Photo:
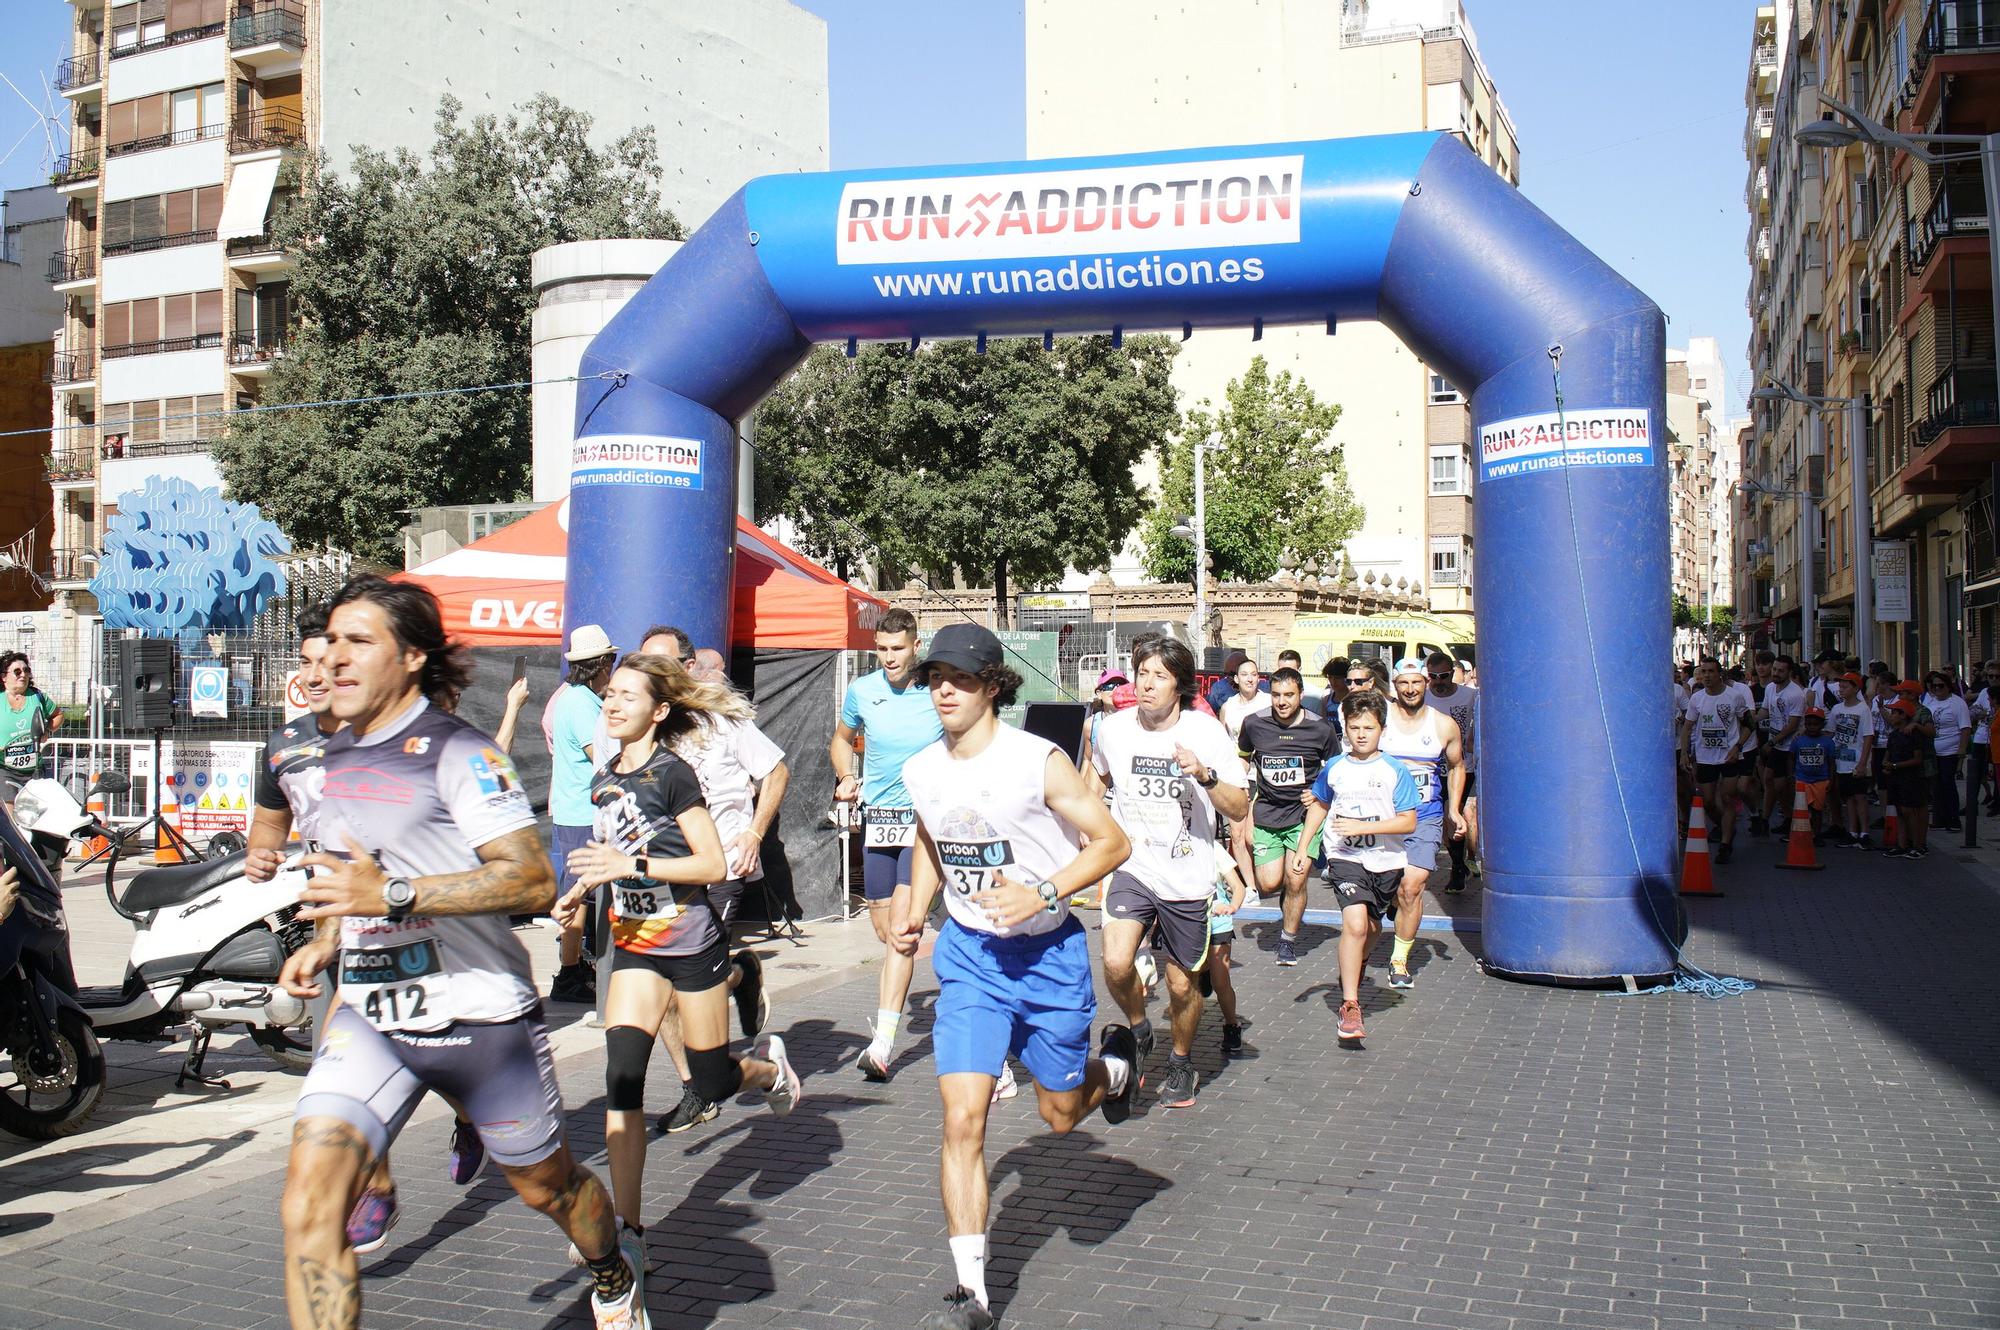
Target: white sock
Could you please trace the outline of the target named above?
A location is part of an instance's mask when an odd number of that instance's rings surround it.
[[[870,1047],[878,1056],[886,1057],[893,1047],[900,1022],[900,1012],[888,1009],[878,1009],[873,1040]]]
[[[974,1295],[982,1307],[989,1307],[989,1300],[985,1282],[986,1236],[982,1233],[950,1237],[949,1243],[956,1267],[958,1283]]]
[[[1130,1065],[1124,1058],[1105,1056],[1100,1059],[1105,1067],[1107,1080],[1107,1095],[1114,1097],[1122,1094],[1129,1080],[1130,1072]]]
[[[1281,939],[1287,942],[1295,942],[1297,938],[1296,933],[1284,930],[1281,925]]]

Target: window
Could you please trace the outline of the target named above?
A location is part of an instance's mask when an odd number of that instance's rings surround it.
[[[1434,496],[1451,496],[1467,493],[1466,480],[1466,452],[1462,445],[1433,445],[1430,450],[1430,482],[1429,493]]]
[[[1464,400],[1462,395],[1440,375],[1434,373],[1429,375],[1429,404],[1438,405],[1460,403]]]
[[[1459,537],[1432,538],[1430,545],[1430,584],[1433,588],[1456,587],[1461,585],[1463,540]]]

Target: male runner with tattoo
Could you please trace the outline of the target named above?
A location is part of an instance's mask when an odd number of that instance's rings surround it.
[[[469,676],[461,653],[445,639],[437,600],[421,587],[363,575],[343,588],[331,607],[326,662],[332,681],[332,714],[348,726],[327,743],[319,835],[327,849],[304,860],[315,872],[300,916],[321,922],[319,936],[287,961],[281,980],[297,997],[318,997],[320,972],[338,963],[338,997],[298,1103],[282,1213],[287,1301],[293,1330],[352,1330],[360,1321],[359,1270],[343,1225],[370,1169],[383,1156],[427,1089],[461,1103],[494,1161],[527,1204],[553,1218],[585,1256],[594,1287],[588,1299],[598,1328],[644,1330],[643,1263],[621,1250],[608,1194],[567,1148],[553,1062],[527,955],[508,927],[510,914],[547,912],[554,903],[554,875],[512,764],[477,730],[433,704],[462,690]]]

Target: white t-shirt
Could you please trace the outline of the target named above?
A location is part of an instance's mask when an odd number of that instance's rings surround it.
[[[1189,750],[1222,782],[1248,791],[1248,775],[1235,744],[1216,718],[1183,709],[1172,726],[1155,731],[1143,728],[1138,707],[1115,713],[1103,723],[1093,755],[1094,766],[1111,783],[1113,816],[1130,840],[1133,852],[1119,873],[1134,879],[1162,900],[1187,901],[1206,900],[1212,892],[1216,813],[1207,791],[1182,774],[1174,754],[1177,744]]]
[[[1224,703],[1218,715],[1231,739],[1239,737],[1244,722],[1250,715],[1271,712],[1271,702],[1269,694],[1260,692],[1250,699],[1243,698],[1240,693],[1231,696]]]
[[[1857,770],[1863,739],[1872,739],[1872,721],[1870,705],[1862,700],[1851,704],[1837,703],[1827,710],[1825,734],[1834,740],[1837,749],[1836,773],[1851,776]]]
[[[1980,691],[1970,707],[1974,728],[1971,742],[1976,746],[1989,744],[1990,734],[1990,722],[1993,712],[1995,701],[1993,689],[1988,688]]]
[[[1696,689],[1690,695],[1683,712],[1683,717],[1691,722],[1691,743],[1695,761],[1702,765],[1721,765],[1731,761],[1730,751],[1738,745],[1742,732],[1739,721],[1751,711],[1747,690],[1730,683],[1718,694],[1711,694],[1705,689]],[[1739,749],[1736,755],[1739,759],[1744,753]]]
[[[1767,686],[1742,683],[1732,683],[1725,685],[1738,693],[1746,715],[1753,716],[1765,704],[1759,699],[1769,692]],[[1746,757],[1755,752],[1760,745],[1761,726],[1753,724],[1743,743],[1739,756]]]
[[[995,872],[1034,888],[1077,858],[1078,848],[1064,821],[1046,805],[1046,768],[1054,744],[1002,723],[991,743],[974,758],[956,759],[941,739],[906,760],[901,775],[918,817],[938,853],[946,911],[955,924],[988,935],[1021,936],[1045,933],[1061,926],[1069,915],[1066,901],[1053,913],[1043,910],[1011,928],[997,926],[970,898],[990,888]],[[1205,853],[1200,859],[1206,883],[1214,880],[1211,858]]]
[[[1355,863],[1371,872],[1391,872],[1408,866],[1404,836],[1374,834],[1348,838],[1331,830],[1332,820],[1343,817],[1379,822],[1418,808],[1424,798],[1408,765],[1383,752],[1366,762],[1345,755],[1326,765],[1313,787],[1310,796],[1328,809],[1327,830],[1323,833],[1322,846],[1327,858]]]
[[[1953,694],[1941,699],[1926,693],[1921,702],[1929,708],[1937,727],[1933,748],[1937,756],[1948,757],[1957,755],[1961,751],[1960,734],[1972,724],[1970,709],[1962,697]]]
[[[1795,681],[1781,686],[1773,684],[1767,694],[1767,704],[1769,733],[1772,737],[1780,734],[1793,719],[1801,716],[1806,706],[1806,693]],[[1802,726],[1789,737],[1775,743],[1779,751],[1790,752]]]
[[[1458,685],[1448,697],[1427,688],[1426,697],[1427,705],[1451,717],[1459,728],[1463,765],[1468,773],[1476,773],[1476,726],[1479,691],[1470,685]]]
[[[693,768],[726,853],[735,840],[751,829],[755,810],[756,788],[785,758],[785,753],[751,722],[718,717],[709,725],[699,725],[677,745],[675,752]],[[737,859],[731,858],[728,875],[731,881],[742,876]],[[747,880],[761,880],[762,864]]]

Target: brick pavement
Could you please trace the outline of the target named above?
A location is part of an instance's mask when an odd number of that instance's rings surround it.
[[[1762,867],[1775,841],[1718,870],[1728,897],[1693,903],[1696,961],[1763,985],[1744,998],[1620,997],[1511,984],[1479,975],[1476,937],[1423,939],[1414,995],[1367,987],[1368,1047],[1344,1051],[1331,1040],[1333,938],[1316,929],[1301,967],[1279,971],[1252,941],[1237,972],[1255,1054],[1223,1067],[1212,1013],[1196,1054],[1206,1082],[1196,1111],[1142,1110],[1119,1129],[1095,1121],[1063,1140],[1042,1132],[1027,1094],[996,1110],[988,1147],[996,1184],[991,1282],[1005,1325],[1055,1327],[1663,1327],[2000,1326],[2000,1022],[1986,987],[2000,926],[2000,890],[1945,852],[1918,866],[1840,852],[1823,875],[1779,875]],[[809,1099],[785,1121],[746,1104],[694,1133],[654,1141],[649,1162],[650,1303],[655,1326],[913,1326],[952,1281],[938,1207],[927,968],[893,1083],[867,1086],[850,1067],[874,1001],[871,975],[776,1013],[808,1077]],[[0,1265],[0,1321],[10,1327],[279,1326],[276,1156],[265,1174],[21,1254]],[[443,1124],[427,1123],[398,1145],[405,1214],[388,1247],[365,1266],[368,1325],[586,1326],[581,1285],[554,1230],[489,1175],[462,1192],[442,1178]],[[600,1149],[602,1056],[590,1051],[563,1064],[574,1141]]]

